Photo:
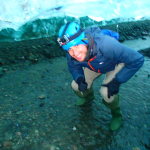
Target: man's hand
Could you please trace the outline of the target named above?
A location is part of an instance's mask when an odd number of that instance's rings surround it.
[[[113,79],[113,80],[106,84],[101,85],[108,88],[108,98],[109,98],[114,95],[118,93],[119,91],[120,84],[117,80]]]
[[[84,92],[87,90],[87,86],[88,86],[86,82],[85,83],[85,78],[83,77],[79,77],[76,82],[77,82],[79,91]]]

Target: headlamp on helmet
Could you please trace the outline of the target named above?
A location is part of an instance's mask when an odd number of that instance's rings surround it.
[[[62,36],[64,37],[58,38],[57,37],[57,42],[58,42],[60,46],[62,46],[68,43],[69,42],[69,38],[65,35]]]
[[[73,46],[74,46],[81,42],[84,37],[85,37],[84,34],[83,30],[80,27],[78,23],[74,22],[68,22],[68,23],[62,26],[59,31],[59,35],[57,41],[62,48],[67,51]]]

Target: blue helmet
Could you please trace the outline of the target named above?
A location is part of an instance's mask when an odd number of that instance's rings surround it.
[[[63,49],[67,51],[73,46],[80,44],[85,44],[83,40],[85,36],[84,32],[83,31],[80,27],[78,23],[74,22],[68,22],[68,23],[64,25],[60,28],[58,38],[57,40],[59,44]]]

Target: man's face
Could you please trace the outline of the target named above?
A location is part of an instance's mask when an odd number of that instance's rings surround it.
[[[85,60],[88,50],[86,45],[82,44],[76,46],[74,46],[70,48],[68,52],[69,52],[70,55],[78,61],[81,62]]]

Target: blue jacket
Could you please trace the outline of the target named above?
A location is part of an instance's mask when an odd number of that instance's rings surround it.
[[[129,80],[139,69],[143,64],[144,62],[144,57],[138,52],[121,44],[114,38],[107,35],[102,34],[100,29],[97,27],[90,27],[92,28],[88,28],[84,31],[87,38],[88,38],[88,42],[89,58],[88,60],[83,62],[79,62],[73,58],[67,52],[67,61],[69,70],[72,75],[75,82],[78,78],[78,77],[82,76],[84,77],[83,67],[86,67],[96,72],[98,72],[104,74],[115,69],[115,66],[120,63],[125,63],[125,67],[119,72],[117,74],[115,78],[118,82],[123,83]]]

